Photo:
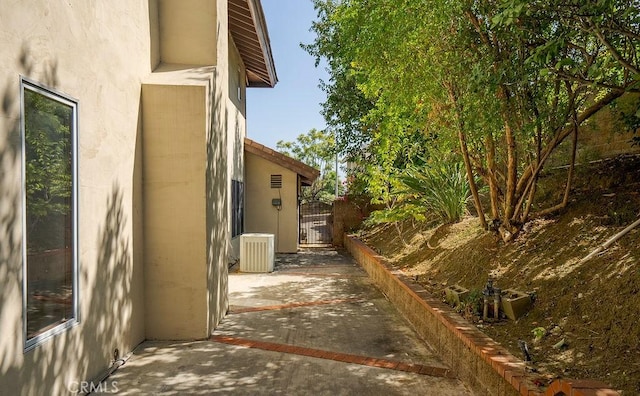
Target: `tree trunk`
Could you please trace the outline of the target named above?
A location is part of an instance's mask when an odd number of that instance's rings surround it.
[[[497,220],[500,219],[499,204],[499,197],[497,181],[495,175],[496,171],[495,152],[495,146],[492,135],[488,133],[485,139],[487,163],[487,169],[490,194],[491,211],[493,220]]]
[[[486,230],[488,227],[478,192],[476,183],[474,178],[468,151],[465,134],[462,130],[459,130],[459,138],[465,166],[468,180],[470,188],[474,201],[474,205],[476,209],[482,228]]]
[[[536,217],[540,217],[557,211],[563,209],[567,206],[573,177],[576,157],[577,152],[578,134],[579,129],[577,122],[577,118],[574,113],[573,121],[574,119],[574,130],[572,144],[572,154],[568,172],[567,180],[563,197],[561,203],[552,207],[541,211],[536,213]]]
[[[516,145],[512,130],[509,124],[505,121],[505,136],[507,144],[507,174],[505,198],[504,211],[503,217],[505,221],[510,220],[515,210],[515,194],[517,174],[517,160]]]
[[[527,195],[531,197],[531,189],[535,188],[535,183],[537,183],[538,176],[542,170],[547,160],[560,143],[573,132],[575,133],[574,126],[579,126],[589,118],[624,94],[624,90],[613,90],[595,103],[583,111],[579,116],[575,117],[572,124],[556,131],[555,135],[546,144],[542,151],[536,164],[526,167],[522,174],[518,183],[518,190],[523,186],[522,194]],[[544,211],[533,214],[535,218],[552,212],[551,208]],[[527,216],[521,216],[521,222],[525,223],[529,217],[527,211]],[[523,195],[520,204],[522,204]]]
[[[483,209],[478,192],[477,185],[476,185],[467,145],[466,136],[464,132],[464,121],[461,117],[461,110],[458,103],[457,96],[452,85],[448,83],[446,85],[450,99],[454,105],[456,112],[456,116],[458,123],[458,134],[460,146],[465,166],[469,186],[473,197],[474,203],[482,228],[486,230],[488,228]]]

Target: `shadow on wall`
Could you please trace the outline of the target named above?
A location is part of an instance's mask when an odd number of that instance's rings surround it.
[[[219,69],[215,68],[213,80],[209,82],[210,101],[209,99],[208,117],[211,123],[207,138],[206,201],[207,253],[207,283],[208,297],[209,329],[211,333],[226,313],[228,306],[228,271],[227,262],[230,237],[229,233],[228,214],[230,209],[228,204],[229,196],[227,187],[230,183],[228,175],[227,150],[227,133],[228,111],[223,99],[221,91],[217,90],[217,82]]]
[[[16,369],[16,361],[22,359],[23,340],[22,333],[22,279],[21,202],[20,112],[20,95],[18,85],[18,76],[11,74],[5,82],[2,91],[2,103],[0,117],[0,172],[0,335],[0,370],[1,378],[18,377],[19,373]],[[18,61],[20,72],[29,76],[33,69],[27,46],[23,45]]]
[[[235,236],[229,235],[230,246],[226,262],[229,268],[235,263],[239,262],[239,257],[240,253],[239,244],[240,234],[244,233],[244,215],[245,211],[244,206],[246,202],[244,195],[247,186],[244,177],[245,162],[244,161],[244,134],[241,126],[244,121],[241,117],[242,113],[239,111],[235,111],[235,127],[233,135],[233,142],[231,146],[233,153],[232,161],[235,161],[231,166],[231,175],[232,181],[238,175],[240,175],[238,181],[242,181],[243,185],[239,202],[242,206],[241,213],[240,212],[242,228],[236,232],[240,232]],[[232,213],[229,222],[236,222],[236,213]],[[234,238],[236,238],[235,247],[231,241]]]
[[[230,209],[228,187],[230,185],[227,154],[228,140],[228,111],[225,100],[217,82],[219,78],[219,69],[215,68],[211,77],[206,77],[198,70],[194,75],[193,80],[207,82],[209,97],[207,116],[210,122],[206,139],[207,151],[206,180],[206,210],[207,264],[207,281],[209,328],[209,333],[213,331],[227,311],[228,305],[228,263],[230,251],[229,214]]]
[[[98,242],[99,249],[96,263],[79,262],[79,276],[80,292],[79,296],[80,318],[80,325],[50,339],[40,346],[25,354],[23,364],[18,358],[22,351],[12,357],[14,363],[9,371],[2,370],[3,378],[12,378],[15,382],[16,394],[26,395],[43,394],[62,394],[73,393],[79,389],[80,382],[93,380],[113,363],[115,349],[122,350],[132,317],[131,278],[133,262],[131,256],[130,242],[123,232],[128,221],[123,212],[123,193],[116,183],[106,201],[107,211],[104,220],[99,229]]]
[[[83,339],[88,346],[98,346],[100,352],[99,357],[106,360],[101,363],[110,363],[115,354],[120,355],[129,337],[133,315],[132,288],[133,261],[132,256],[131,242],[126,231],[128,220],[124,214],[123,197],[123,191],[115,182],[106,203],[107,210],[104,221],[99,230],[98,238],[99,248],[94,279],[87,279],[87,263],[81,263],[83,268],[81,282],[86,282],[87,287],[80,287],[85,294],[96,293],[91,299],[86,310],[86,318],[81,318],[85,324],[85,328],[96,333],[83,334]],[[95,354],[99,350],[91,350],[90,354]],[[84,295],[80,295],[81,302]]]
[[[5,85],[2,95],[2,120],[4,141],[0,140],[0,332],[0,388],[3,394],[28,395],[74,393],[80,381],[91,380],[111,364],[115,347],[122,349],[132,316],[131,283],[133,264],[129,237],[124,231],[128,221],[124,213],[122,188],[115,182],[107,199],[105,217],[99,226],[96,245],[97,253],[96,262],[79,261],[79,324],[47,340],[24,354],[22,307],[22,239],[21,168],[18,76],[14,74]],[[25,45],[18,59],[21,73],[53,88],[58,84],[55,61],[37,65]]]

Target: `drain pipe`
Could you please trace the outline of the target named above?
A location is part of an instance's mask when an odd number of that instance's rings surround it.
[[[128,353],[128,354],[121,358],[119,357],[119,353],[118,349],[115,349],[114,354],[114,360],[111,366],[103,373],[95,379],[90,382],[91,385],[88,392],[80,393],[78,394],[85,395],[89,395],[96,390],[101,390],[100,385],[105,381],[118,369],[128,361],[131,356],[132,356],[133,352]]]
[[[605,250],[611,245],[625,235],[634,228],[640,225],[640,219],[639,219],[633,223],[601,245],[588,255],[581,260],[578,264],[582,264],[587,261],[599,254]]]

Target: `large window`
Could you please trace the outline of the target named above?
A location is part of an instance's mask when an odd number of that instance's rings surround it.
[[[44,88],[26,79],[21,80],[22,115],[23,173],[24,204],[23,227],[23,252],[24,266],[23,289],[25,348],[30,349],[44,339],[65,329],[77,322],[77,182],[76,178],[77,144],[77,103],[72,99]]]
[[[244,185],[242,181],[232,180],[232,203],[231,205],[232,209],[231,213],[232,231],[232,237],[236,237],[244,232]]]

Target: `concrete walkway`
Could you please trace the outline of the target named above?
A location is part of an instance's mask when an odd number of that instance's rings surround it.
[[[267,274],[230,273],[230,311],[209,340],[190,342],[145,342],[135,352],[128,362],[106,381],[103,394],[138,395],[207,395],[211,394],[252,395],[466,395],[472,394],[417,336],[351,258],[344,253],[331,250],[312,250],[278,257],[275,272]]]

